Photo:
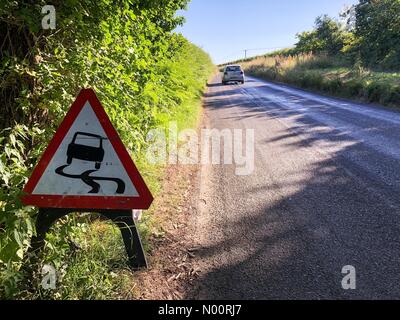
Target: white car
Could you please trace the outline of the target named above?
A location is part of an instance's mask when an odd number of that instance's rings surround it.
[[[244,84],[245,80],[245,77],[244,72],[240,65],[229,65],[224,68],[222,82],[223,86],[229,82],[238,82]]]

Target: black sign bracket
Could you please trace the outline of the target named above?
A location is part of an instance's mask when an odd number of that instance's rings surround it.
[[[36,222],[36,236],[32,237],[31,247],[29,251],[29,256],[37,256],[42,250],[45,244],[46,234],[57,220],[72,213],[81,212],[95,212],[100,214],[110,220],[119,227],[125,246],[129,261],[129,265],[133,270],[137,270],[147,268],[147,263],[140,237],[132,215],[132,211],[128,210],[109,210],[87,209],[83,210],[79,209],[51,208],[40,208],[39,211]]]

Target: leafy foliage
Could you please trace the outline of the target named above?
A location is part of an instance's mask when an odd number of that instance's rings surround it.
[[[91,87],[95,90],[125,144],[133,155],[141,154],[146,145],[145,137],[149,129],[161,124],[180,112],[181,106],[199,95],[213,66],[208,55],[181,36],[171,32],[183,19],[176,16],[176,11],[185,7],[188,0],[123,0],[119,1],[107,0],[96,1],[86,0],[53,1],[57,15],[57,30],[41,30],[41,8],[47,1],[21,1],[3,0],[0,5],[0,108],[0,273],[0,295],[13,296],[16,292],[22,276],[18,271],[34,230],[35,209],[23,206],[19,200],[20,193],[39,157],[77,94],[82,87]],[[144,176],[151,176],[152,172],[144,169]]]
[[[325,15],[317,18],[315,24],[314,30],[298,34],[298,42],[295,47],[287,52],[287,54],[310,53],[310,52],[317,53],[325,52],[331,55],[345,54],[354,63],[361,63],[363,66],[375,69],[392,70],[400,70],[400,0],[361,0],[358,4],[351,7],[341,15],[347,22],[346,26]]]
[[[378,66],[385,69],[400,69],[400,0],[361,0],[359,4],[355,6],[355,35],[358,40],[356,44],[356,48],[359,53],[362,60],[366,66],[373,67]]]
[[[312,52],[316,53],[325,52],[331,55],[339,54],[345,45],[345,40],[348,35],[343,25],[326,15],[317,18],[315,22],[315,30],[301,33],[297,35],[299,42],[296,44],[295,53],[307,53]]]

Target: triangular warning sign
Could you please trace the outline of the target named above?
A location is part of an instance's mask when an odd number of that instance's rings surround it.
[[[24,204],[47,208],[98,209],[148,209],[153,201],[153,197],[123,144],[96,95],[92,89],[84,89],[79,94],[33,172],[31,177],[23,190],[25,194],[22,198]]]

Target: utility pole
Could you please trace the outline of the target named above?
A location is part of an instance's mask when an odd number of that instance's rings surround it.
[[[246,49],[242,50],[244,51],[244,59],[246,60],[248,55],[246,54],[250,51],[268,50],[278,50],[286,48],[284,47],[276,47],[274,48],[258,48],[250,49]],[[288,45],[287,47],[289,47]]]

